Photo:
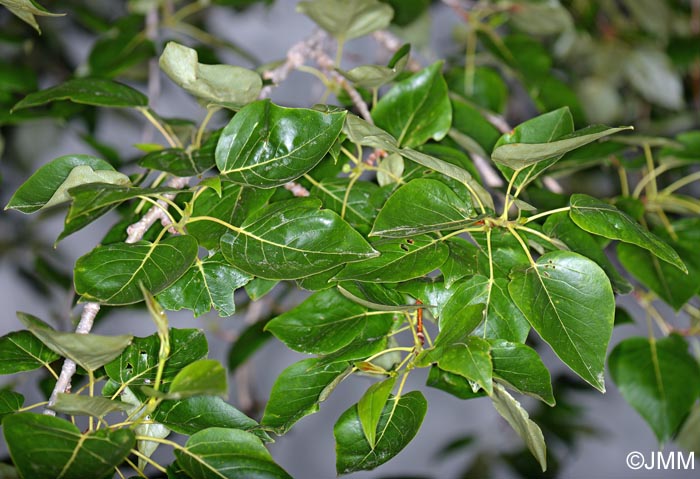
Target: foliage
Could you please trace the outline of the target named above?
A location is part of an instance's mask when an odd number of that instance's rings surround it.
[[[12,44],[28,36],[45,59],[51,44],[16,22],[0,40],[16,50],[0,70],[0,123],[3,134],[37,117],[86,125],[85,140],[98,154],[61,156],[34,170],[5,206],[20,213],[49,213],[68,203],[61,241],[113,210],[121,220],[75,263],[71,281],[44,261],[34,282],[52,280],[72,292],[83,311],[76,333],[59,331],[27,313],[17,313],[26,328],[0,337],[0,374],[15,374],[42,368],[58,381],[48,402],[24,406],[24,396],[8,389],[0,392],[3,432],[16,472],[22,477],[110,477],[153,468],[170,477],[289,477],[264,445],[316,410],[341,382],[356,374],[377,378],[358,402],[339,416],[334,428],[337,474],[373,469],[395,457],[418,433],[429,405],[421,391],[406,391],[406,379],[416,369],[428,369],[428,385],[463,399],[486,397],[522,440],[543,472],[553,456],[544,443],[548,436],[573,443],[561,429],[585,429],[546,410],[573,413],[565,393],[558,397],[540,353],[544,343],[581,380],[604,394],[606,358],[612,380],[663,444],[680,432],[683,444],[698,444],[697,433],[683,423],[697,421],[700,367],[690,344],[697,346],[700,276],[700,202],[692,195],[700,153],[700,130],[685,101],[700,103],[697,9],[681,2],[656,2],[654,16],[639,2],[478,1],[468,12],[457,2],[448,2],[465,21],[454,34],[465,50],[464,64],[441,61],[421,66],[411,45],[394,45],[389,63],[342,69],[344,43],[394,25],[407,25],[424,15],[428,2],[312,0],[296,7],[323,30],[292,47],[288,60],[254,69],[221,63],[216,55],[224,48],[255,64],[247,51],[202,29],[200,16],[210,10],[247,7],[250,1],[180,2],[132,0],[117,21],[87,2],[74,0],[54,6],[98,38],[81,70],[62,62],[63,73],[53,86],[34,92],[47,75]],[[217,360],[207,358],[208,344],[203,331],[170,328],[166,310],[190,309],[196,318],[215,309],[222,318],[251,307],[272,291],[309,291],[298,305],[249,327],[230,351],[229,368],[239,367],[271,334],[292,350],[313,355],[287,367],[277,378],[259,423],[227,402],[227,372]],[[96,121],[113,108],[132,119],[141,116],[164,138],[165,144],[139,143],[142,156],[128,163],[94,135]],[[157,66],[207,111],[202,122],[165,118],[149,106],[156,99],[142,94],[145,65]],[[282,106],[268,97],[295,67],[320,79],[339,105]],[[145,338],[88,334],[96,312],[106,322],[109,307],[145,305],[157,332]],[[649,335],[625,338],[611,349],[613,327],[624,322],[615,297],[630,294],[646,309]],[[54,15],[32,0],[0,0],[1,4],[38,31],[36,16]],[[610,194],[583,179],[607,177],[613,171],[619,177]],[[161,464],[150,457],[160,445],[174,449],[173,464]],[[513,394],[530,396],[545,405],[531,415]],[[161,29],[189,35],[193,49],[170,39]],[[71,374],[56,368],[61,357],[78,372],[71,388]],[[685,318],[665,318],[658,307],[665,303]],[[585,125],[590,122],[635,123],[641,134],[626,126]],[[531,119],[505,111],[514,100]],[[518,83],[527,98],[508,93]],[[44,407],[60,417],[28,411]],[[521,455],[500,458],[521,465]],[[217,119],[227,123],[222,129],[209,127]],[[325,50],[335,42],[336,60]]]

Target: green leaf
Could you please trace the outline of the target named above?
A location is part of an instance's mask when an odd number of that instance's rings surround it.
[[[389,24],[393,16],[393,10],[390,6],[375,0],[357,0],[350,2],[339,0],[314,0],[298,2],[297,11],[306,15],[323,29],[330,33],[341,41],[345,41],[366,35],[374,31],[386,28]]]
[[[258,73],[242,67],[227,65],[208,65],[199,63],[197,51],[172,41],[167,43],[159,61],[160,68],[178,85],[194,96],[207,102],[226,106],[237,109],[256,100],[262,88],[262,79]]]
[[[23,406],[24,402],[24,396],[16,392],[6,389],[2,389],[0,392],[0,420],[7,416],[15,413]]]
[[[3,432],[14,464],[22,477],[36,479],[77,478],[101,478],[114,471],[114,467],[121,464],[135,445],[134,432],[127,428],[112,430],[104,429],[83,435],[76,426],[65,420],[46,415],[30,413],[19,413],[5,418],[3,422]]]
[[[272,335],[264,330],[266,323],[265,319],[254,323],[245,328],[238,336],[235,342],[232,344],[227,357],[227,364],[230,375],[233,374],[237,368],[243,364],[266,343],[272,338]]]
[[[12,374],[24,371],[28,371],[43,367],[49,367],[50,363],[60,358],[60,356],[44,345],[38,338],[28,331],[16,331],[8,334],[0,338],[0,374]]]
[[[106,107],[121,107],[128,108],[147,107],[148,103],[147,97],[138,91],[126,85],[111,80],[100,78],[74,78],[62,84],[43,90],[28,95],[13,107],[13,111],[39,106],[56,101],[67,100],[75,103]]]
[[[41,35],[41,30],[34,16],[48,16],[53,17],[62,16],[66,14],[56,14],[48,11],[34,0],[0,0],[0,5],[4,5],[9,11],[34,28]]]
[[[430,369],[426,385],[444,391],[462,400],[472,399],[485,396],[485,392],[481,389],[476,392],[474,392],[468,380],[462,376],[440,369],[437,365],[433,365]]]
[[[488,394],[492,393],[493,385],[492,381],[493,371],[489,343],[484,339],[473,336],[465,336],[460,340],[446,343],[446,334],[440,341],[436,340],[434,349],[426,351],[423,357],[419,357],[418,365],[426,365],[436,361],[441,369],[459,375],[472,382],[472,389],[475,393],[479,388],[484,389]]]
[[[195,317],[209,312],[213,306],[219,312],[219,316],[224,317],[232,316],[235,312],[234,294],[236,290],[248,283],[253,277],[233,267],[226,261],[221,253],[217,253],[203,260],[195,259],[195,263],[190,268],[182,277],[158,295],[158,300],[164,308],[175,311],[185,308],[193,311]]]
[[[129,179],[117,171],[106,161],[86,155],[67,155],[55,159],[39,168],[15,193],[7,204],[6,209],[15,209],[24,213],[29,213],[70,200],[68,189],[83,183],[99,182],[103,183],[107,180],[121,181],[128,183]],[[78,170],[76,174],[72,172]],[[70,179],[70,184],[66,184]]]
[[[551,237],[563,241],[570,250],[583,255],[596,262],[605,272],[609,278],[616,292],[626,294],[632,291],[632,286],[618,271],[602,250],[595,238],[575,224],[565,212],[553,214],[549,216],[543,226],[544,233]]]
[[[281,467],[276,464],[259,438],[248,432],[235,429],[220,428],[216,427],[203,430],[192,435],[183,448],[174,450],[178,465],[193,479],[235,479],[243,477],[266,479],[292,479]]]
[[[401,238],[430,232],[451,230],[464,227],[473,222],[474,211],[470,202],[465,202],[444,183],[430,179],[415,179],[400,187],[386,202],[378,214],[370,236],[379,236]]]
[[[476,326],[469,323],[469,328],[473,329],[480,324],[477,334],[485,338],[504,339],[518,343],[524,343],[530,330],[529,323],[514,303],[508,292],[508,281],[503,278],[496,278],[492,281],[481,275],[476,275],[456,287],[453,295],[445,306],[444,312],[446,316],[460,315],[465,307],[480,304],[484,304],[483,322],[480,318]],[[441,319],[441,326],[446,319]]]
[[[404,239],[381,239],[371,242],[372,247],[380,252],[380,256],[349,264],[338,273],[334,279],[343,281],[350,280],[368,282],[397,282],[404,281],[425,275],[438,268],[444,263],[448,254],[448,247],[442,242],[427,235],[422,235]]]
[[[451,103],[452,105],[453,117],[452,128],[449,134],[452,139],[468,152],[480,154],[481,156],[488,157],[491,153],[500,136],[499,130],[494,126],[481,114],[477,108],[469,104],[458,100],[452,99]],[[467,144],[460,139],[466,134]],[[456,131],[460,135],[455,135]],[[472,145],[475,141],[476,145]]]
[[[358,406],[354,405],[340,416],[334,427],[334,435],[336,443],[336,469],[339,475],[361,470],[371,470],[393,458],[410,442],[417,433],[421,425],[427,409],[427,402],[420,391],[413,391],[399,397],[392,397],[387,401],[378,423],[377,430],[377,438],[375,446],[371,447],[365,436],[358,410]]]
[[[396,382],[396,376],[374,384],[368,389],[360,400],[357,405],[357,411],[364,434],[372,449],[376,447],[376,439],[377,427],[381,418],[382,413],[386,405],[392,390]]]
[[[573,194],[570,200],[570,217],[580,228],[593,234],[635,245],[648,250],[659,258],[687,273],[687,269],[678,255],[670,246],[648,231],[626,214],[612,206],[588,195],[580,194]]]
[[[132,386],[149,385],[155,381],[159,360],[160,339],[156,333],[147,337],[133,339],[132,343],[118,357],[105,365],[105,372],[110,379],[118,383]],[[161,383],[169,383],[185,366],[205,357],[208,352],[207,341],[203,331],[195,329],[177,329],[171,328],[169,332],[170,353],[166,359],[161,379]]]
[[[489,341],[491,347],[490,352],[493,365],[493,377],[523,394],[527,394],[541,400],[551,406],[556,405],[552,389],[550,373],[535,350],[524,344],[516,343],[500,339],[493,339]]]
[[[696,454],[700,453],[700,404],[693,405],[693,407],[689,415],[684,422],[675,439],[675,442],[687,451],[694,452]]]
[[[215,154],[217,167],[226,178],[237,183],[264,188],[271,188],[282,185],[299,177],[316,166],[334,144],[341,130],[346,115],[346,111],[333,111],[325,112],[307,109],[278,107],[268,100],[254,102],[240,110],[222,132]]]
[[[354,230],[334,212],[327,210],[319,210],[319,200],[307,198],[296,198],[290,200],[277,202],[253,214],[238,228],[225,234],[221,240],[221,249],[226,259],[234,266],[253,275],[268,279],[296,279],[324,271],[344,263],[362,260],[376,255],[376,251]]]
[[[74,416],[92,416],[101,418],[112,412],[123,411],[128,411],[132,406],[120,401],[116,401],[100,397],[94,397],[76,394],[70,394],[58,393],[55,404],[49,407],[49,408],[57,412]]]
[[[505,110],[508,98],[508,87],[498,72],[492,68],[479,66],[474,69],[472,83],[468,84],[464,67],[456,67],[447,73],[446,78],[450,90],[458,93],[477,105],[493,112],[502,114]],[[470,86],[472,91],[467,91]]]
[[[189,364],[180,370],[173,379],[167,394],[167,399],[182,399],[190,397],[203,395],[224,396],[228,395],[227,378],[225,369],[218,361],[209,359],[201,359]]]
[[[392,323],[392,315],[379,312],[369,312],[363,307],[346,298],[335,289],[330,289],[315,293],[299,305],[267,323],[265,329],[271,332],[291,349],[305,353],[328,354],[336,351],[347,345],[365,330],[368,322],[385,324],[387,333]]]
[[[224,221],[238,227],[250,214],[263,206],[274,193],[273,189],[264,190],[257,188],[243,187],[234,183],[223,181],[220,195],[213,190],[208,188],[195,199],[193,209],[192,216],[210,216]],[[186,224],[188,233],[196,238],[200,245],[210,250],[218,249],[221,237],[229,230],[226,226],[210,221],[201,221]]]
[[[389,66],[371,65],[362,65],[354,68],[348,71],[337,69],[339,73],[359,87],[372,89],[381,87],[381,86],[394,80],[403,71],[407,64],[410,57],[410,45],[407,44],[398,50],[390,62]]]
[[[642,97],[652,103],[671,110],[679,110],[684,107],[683,86],[679,72],[675,71],[666,54],[662,51],[647,47],[632,49],[624,55],[622,69],[627,80]]]
[[[522,438],[530,451],[539,463],[543,471],[547,469],[546,456],[546,447],[541,429],[529,417],[527,413],[517,401],[499,384],[495,384],[493,394],[491,399],[496,410]]]
[[[217,396],[196,396],[180,400],[167,400],[160,403],[153,415],[153,419],[159,423],[180,434],[191,435],[211,427],[238,429],[249,431],[265,440],[269,439],[265,433],[259,430],[259,424]]]
[[[534,36],[549,35],[553,35],[565,32],[574,28],[574,22],[572,17],[568,10],[557,1],[555,2],[540,3],[534,2],[520,2],[517,7],[512,13],[510,19],[515,27],[519,30]]]
[[[477,256],[478,250],[473,244],[462,238],[454,237],[445,241],[449,248],[449,254],[447,259],[440,269],[444,277],[445,287],[449,289],[458,281],[466,276],[472,275],[476,273],[477,263]]]
[[[441,73],[443,62],[437,62],[395,85],[383,96],[373,109],[372,116],[377,126],[387,131],[396,139],[399,146],[406,147],[414,147],[422,144],[430,139],[441,140],[448,133],[452,120],[452,111],[448,95],[447,85]]]
[[[346,361],[330,362],[324,362],[320,359],[310,358],[298,362],[286,368],[277,378],[272,388],[261,423],[264,427],[269,428],[279,435],[286,433],[292,425],[305,416],[318,412],[320,402],[328,396],[324,392],[328,386],[333,387],[351,372]]]
[[[662,339],[650,341],[648,338],[636,337],[626,339],[617,345],[610,355],[609,364],[611,376],[623,396],[646,421],[654,432],[658,440],[663,443],[674,435],[700,394],[700,369],[695,358],[688,353],[688,345],[682,337],[673,335]]]
[[[189,152],[179,148],[164,148],[147,154],[138,161],[139,166],[150,169],[167,172],[180,177],[198,176],[202,174],[215,166],[213,155],[201,154],[200,150],[196,150]]]
[[[310,191],[310,196],[321,199],[325,208],[332,210],[342,216],[354,228],[363,233],[368,232],[382,204],[385,200],[384,190],[378,188],[376,184],[364,181],[356,181],[349,190],[351,181],[347,178],[324,179],[320,182],[313,182],[314,187]]]
[[[145,14],[138,14],[131,8],[134,4],[129,4],[128,10],[133,13],[123,16],[112,17],[108,20],[101,20],[106,22],[103,34],[97,37],[87,58],[87,73],[107,79],[122,75],[126,77],[145,74],[146,68],[145,63],[156,55],[154,43],[143,34]],[[153,8],[148,6],[148,10]],[[76,14],[80,15],[78,10]],[[85,11],[81,9],[81,13]]]
[[[554,251],[541,256],[534,265],[523,271],[514,271],[508,290],[513,300],[544,341],[548,343],[560,359],[582,378],[597,389],[604,393],[604,364],[607,347],[613,329],[615,302],[610,282],[602,269],[591,260],[576,253],[560,251]]]
[[[191,236],[183,235],[168,238],[157,243],[142,241],[133,244],[115,243],[104,246],[99,246],[76,261],[74,281],[76,291],[85,300],[94,301],[110,305],[123,305],[139,302],[144,299],[138,284],[143,284],[151,294],[158,294],[183,275],[197,256],[198,242]]]
[[[550,142],[533,144],[527,143],[515,143],[503,144],[499,141],[491,156],[493,162],[515,169],[520,169],[553,158],[559,158],[568,152],[604,137],[632,128],[626,127],[612,128],[599,125],[585,128]]]

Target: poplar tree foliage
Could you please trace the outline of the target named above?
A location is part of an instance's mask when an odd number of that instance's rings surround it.
[[[27,214],[67,204],[62,240],[113,210],[121,220],[75,263],[72,281],[77,301],[116,308],[145,302],[147,308],[133,312],[154,318],[155,334],[107,336],[60,331],[28,313],[17,313],[26,329],[0,337],[0,373],[11,374],[46,368],[55,379],[65,358],[79,365],[72,392],[61,391],[47,416],[10,387],[0,390],[2,429],[17,475],[28,479],[126,476],[159,470],[171,478],[290,477],[269,453],[265,445],[317,410],[339,383],[359,374],[376,380],[334,424],[337,474],[373,469],[392,459],[418,434],[429,405],[421,390],[407,391],[406,379],[415,369],[428,369],[428,384],[462,399],[486,398],[523,441],[544,472],[548,457],[543,433],[517,398],[525,395],[557,408],[549,371],[539,352],[548,347],[575,376],[603,394],[606,389],[606,369],[626,400],[645,419],[661,444],[675,437],[697,451],[698,432],[683,425],[699,418],[700,368],[688,344],[698,332],[697,295],[700,284],[700,202],[678,190],[699,178],[691,169],[700,159],[700,132],[691,130],[671,139],[639,135],[626,126],[587,125],[577,94],[553,74],[550,55],[536,35],[576,35],[572,13],[556,2],[490,2],[471,13],[464,66],[439,61],[412,68],[411,46],[400,48],[388,64],[317,72],[341,101],[295,108],[260,97],[270,83],[259,70],[203,61],[204,51],[173,41],[160,45],[142,34],[126,48],[123,41],[142,31],[145,10],[163,10],[165,25],[182,30],[189,9],[204,9],[205,3],[176,2],[176,13],[165,12],[173,2],[133,1],[133,13],[102,33],[89,56],[89,72],[35,92],[36,83],[20,81],[25,70],[1,77],[5,126],[41,116],[70,118],[109,108],[148,118],[166,138],[168,145],[144,144],[137,168],[123,168],[92,138],[102,155],[73,154],[59,157],[35,170],[13,194],[5,208]],[[304,301],[267,322],[251,326],[231,351],[229,369],[239,366],[261,343],[262,327],[291,349],[310,356],[286,368],[275,382],[259,422],[227,403],[227,371],[217,360],[207,359],[207,339],[201,330],[170,328],[166,312],[187,309],[196,317],[214,310],[223,318],[233,315],[242,302],[259,300],[279,284],[308,292]],[[342,47],[344,43],[420,16],[429,2],[309,0],[297,7]],[[164,118],[151,109],[142,89],[126,85],[118,77],[155,55],[170,80],[197,99],[209,114],[202,123]],[[545,178],[562,178],[585,169],[618,171],[623,182],[619,194],[605,197],[573,180],[568,194],[549,192]],[[634,292],[648,309],[649,331],[610,345],[613,328],[630,316],[616,306],[616,296]],[[509,82],[520,82],[540,113],[502,134],[493,123],[505,113]],[[635,100],[668,110],[684,100],[630,75]],[[0,4],[38,30],[37,16],[55,15],[32,0],[0,0]],[[159,208],[168,225],[156,222],[139,241],[125,242],[127,226],[140,220],[150,207]],[[692,316],[689,328],[676,327],[657,312],[659,302]],[[175,450],[172,464],[159,464],[149,457],[158,446]],[[371,116],[363,118],[343,83],[368,103]],[[191,178],[182,190],[162,181],[165,176]],[[214,113],[230,120],[221,130],[207,128]],[[638,69],[666,59],[650,54],[636,63]],[[491,61],[477,64],[473,59],[477,47]],[[504,186],[485,180],[485,171],[497,174]],[[217,5],[241,7],[249,2],[218,0]]]

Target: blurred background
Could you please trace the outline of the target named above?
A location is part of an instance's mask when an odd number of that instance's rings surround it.
[[[267,2],[221,0],[195,15],[196,30],[165,29],[159,38],[124,47],[143,26],[145,12],[154,1],[47,1],[41,3],[51,11],[67,11],[67,17],[40,18],[41,37],[0,7],[0,201],[4,206],[15,189],[39,166],[64,154],[82,153],[100,156],[129,170],[140,153],[132,144],[160,141],[155,132],[133,113],[57,105],[47,114],[9,115],[9,107],[25,94],[57,83],[73,74],[101,70],[146,92],[151,58],[169,38],[197,45],[202,63],[220,62],[250,67],[282,60],[291,46],[309,36],[316,27],[308,18],[296,12],[295,0]],[[512,28],[539,40],[524,46],[523,56],[499,62],[511,98],[501,114],[511,126],[541,111],[569,104],[579,126],[587,123],[634,124],[641,133],[670,135],[697,127],[700,98],[700,7],[696,1],[628,0],[533,2],[541,8],[502,27],[494,18],[492,29]],[[465,401],[426,386],[422,373],[412,374],[406,390],[422,389],[430,405],[420,433],[401,454],[375,471],[351,474],[347,478],[507,478],[514,477],[611,478],[659,477],[659,471],[630,471],[624,460],[631,450],[648,455],[658,447],[652,431],[619,394],[609,377],[605,396],[591,389],[567,372],[550,350],[540,344],[539,349],[555,380],[556,410],[521,397],[532,418],[542,427],[550,449],[550,470],[543,476],[522,443],[484,398]],[[25,311],[70,331],[80,309],[73,307],[71,268],[76,258],[89,251],[118,218],[115,212],[52,247],[63,228],[64,207],[29,217],[11,210],[0,214],[0,335],[21,328],[14,311]],[[253,417],[259,417],[275,378],[286,367],[303,357],[264,335],[253,323],[298,303],[302,297],[275,290],[257,306],[244,309],[231,318],[219,318],[215,312],[195,320],[189,311],[169,314],[172,327],[198,327],[209,332],[210,356],[232,366],[249,356],[250,362],[235,368],[229,400]],[[296,478],[334,478],[333,425],[338,416],[360,398],[370,381],[354,376],[341,384],[315,415],[307,416],[269,448],[276,460]],[[390,32],[412,46],[412,59],[424,66],[444,57],[462,63],[471,28],[463,13],[479,6],[469,1],[392,0],[399,13]],[[203,119],[206,110],[161,73],[151,105],[163,117]],[[152,334],[155,329],[145,311],[136,307],[103,312],[94,332],[110,335],[128,331],[140,337]],[[271,96],[276,103],[304,107],[320,100],[326,88],[304,72],[294,72]],[[343,67],[367,63],[385,64],[392,54],[370,39],[357,39],[347,44]],[[1,378],[4,384],[17,381],[28,402],[41,399],[47,387],[39,375]],[[594,186],[600,191],[614,191],[615,180],[583,171],[570,182],[579,189]],[[615,328],[611,348],[623,337],[645,334],[646,325],[632,323]],[[698,477],[698,471],[665,471],[663,477]],[[487,65],[496,56],[485,47],[475,58]],[[624,297],[621,302],[633,315],[642,311]],[[222,126],[226,118],[216,117],[211,126]],[[214,42],[200,32],[207,32],[222,40]]]

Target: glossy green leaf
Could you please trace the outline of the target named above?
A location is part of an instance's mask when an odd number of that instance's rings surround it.
[[[179,434],[191,435],[208,428],[215,427],[246,430],[252,432],[262,438],[266,438],[266,434],[261,431],[255,431],[260,427],[258,423],[218,397],[214,396],[197,396],[179,400],[167,400],[160,403],[153,415],[153,419]]]
[[[24,371],[34,370],[43,366],[48,367],[50,363],[58,359],[59,355],[54,352],[43,344],[38,338],[28,331],[14,331],[0,338],[0,374],[12,374]]]
[[[219,316],[224,317],[232,316],[235,312],[234,294],[236,290],[242,287],[251,280],[251,276],[233,267],[226,261],[221,253],[217,253],[203,260],[196,259],[192,267],[178,280],[158,295],[158,300],[164,308],[175,311],[185,308],[193,311],[195,317],[209,312],[213,306],[219,313]]]
[[[522,438],[532,454],[537,460],[544,472],[547,468],[546,453],[546,447],[543,435],[541,430],[537,424],[530,420],[528,414],[522,406],[499,384],[495,384],[493,395],[491,395],[491,399],[496,410]]]
[[[380,211],[375,222],[370,236],[396,237],[401,238],[430,232],[457,229],[465,226],[472,222],[471,218],[475,216],[471,203],[462,201],[449,187],[440,181],[429,179],[415,179],[400,188],[389,198]]]
[[[105,370],[108,377],[118,383],[132,386],[149,385],[155,381],[159,360],[160,341],[157,334],[146,337],[133,339],[132,343],[116,359],[105,365]],[[170,352],[166,360],[161,379],[161,383],[170,383],[182,368],[193,362],[206,357],[208,350],[207,341],[203,331],[195,329],[177,329],[171,328],[169,334]]]
[[[203,395],[220,396],[225,396],[228,394],[227,377],[224,367],[218,361],[210,359],[200,359],[182,368],[172,380],[167,396],[168,399],[182,399],[190,397]]]
[[[309,358],[293,364],[284,370],[277,378],[273,386],[260,424],[275,431],[279,435],[286,433],[292,425],[305,416],[318,412],[319,404],[328,395],[323,392],[330,386],[334,386],[351,372],[346,361],[324,363],[321,359]]]
[[[275,105],[267,100],[254,102],[240,110],[222,132],[215,154],[217,167],[226,178],[237,183],[265,188],[280,186],[299,177],[316,166],[336,141],[343,125],[346,113],[342,111],[323,112],[318,110],[286,108]]]
[[[122,463],[135,445],[134,432],[127,428],[113,430],[105,429],[83,435],[76,426],[65,420],[47,415],[28,413],[20,413],[5,418],[3,422],[3,432],[14,464],[22,477],[36,479],[77,478],[101,478],[112,472],[114,467]]]
[[[422,144],[430,139],[441,140],[447,133],[450,127],[452,119],[452,110],[448,96],[447,85],[441,73],[442,62],[438,62],[415,74],[409,78],[398,83],[383,96],[373,109],[372,116],[377,126],[384,129],[397,139],[398,145],[404,147],[414,147]]]
[[[347,178],[336,178],[328,180],[324,179],[320,182],[313,182],[313,187],[310,191],[310,196],[319,198],[323,203],[324,208],[330,209],[342,216],[353,227],[359,231],[364,233],[368,232],[385,198],[384,192],[373,183],[362,181],[356,181],[350,189],[351,180]]]
[[[638,223],[625,213],[610,205],[590,196],[582,194],[573,194],[570,200],[570,217],[580,228],[593,234],[635,245],[648,250],[659,258],[678,268],[684,272],[688,270],[678,255],[670,246],[645,229]]]
[[[370,312],[365,308],[351,301],[334,289],[328,289],[314,294],[296,307],[275,318],[268,322],[265,328],[292,349],[300,352],[320,354],[328,354],[336,351],[347,345],[365,330],[368,322],[385,324],[387,333],[391,326],[393,316],[380,312]]]
[[[33,0],[0,0],[0,5],[4,6],[12,13],[34,28],[38,33],[42,32],[36,20],[35,16],[45,16],[56,17],[66,15],[62,13],[57,14],[49,11],[35,1]]]
[[[454,294],[445,306],[445,315],[459,315],[464,308],[476,304],[484,304],[483,321],[479,321],[479,326],[477,335],[486,338],[498,338],[519,343],[524,343],[530,330],[530,325],[522,313],[513,302],[508,291],[508,281],[503,278],[496,278],[492,281],[481,275],[475,275],[465,282],[461,283],[455,290]]]
[[[410,442],[417,433],[421,425],[427,409],[427,402],[420,391],[413,391],[398,398],[392,397],[387,401],[378,423],[376,445],[371,447],[365,436],[358,412],[358,406],[354,405],[340,416],[334,427],[334,435],[336,443],[336,469],[339,475],[361,470],[371,470],[393,458]]]
[[[406,293],[417,300],[421,301],[425,311],[429,311],[434,318],[440,318],[442,315],[442,311],[445,305],[454,293],[454,290],[447,288],[443,281],[438,278],[417,278],[413,280],[399,284],[396,289],[402,293]]]
[[[419,360],[418,365],[424,365],[435,362],[444,370],[459,375],[472,382],[472,388],[475,393],[479,387],[491,395],[493,386],[492,382],[493,372],[489,343],[484,339],[473,336],[467,336],[465,332],[461,340],[446,342],[447,335],[436,341],[434,350],[426,350],[426,354]]]
[[[256,100],[262,88],[262,79],[258,73],[242,67],[227,65],[208,65],[199,63],[197,51],[172,41],[167,43],[164,50],[159,59],[159,64],[162,70],[178,85],[194,96],[206,102],[227,106],[237,109]]]
[[[623,277],[601,249],[599,244],[594,237],[576,225],[565,212],[550,215],[543,226],[544,233],[551,237],[556,238],[564,242],[570,250],[581,254],[596,262],[607,274],[616,292],[626,294],[632,291],[632,285]]]
[[[343,281],[348,280],[371,282],[397,282],[404,281],[425,275],[438,268],[444,263],[448,254],[448,247],[442,242],[427,235],[423,235],[405,239],[381,239],[371,242],[373,248],[380,252],[380,256],[349,264],[336,275],[335,279]]]
[[[437,365],[433,365],[430,369],[426,385],[443,391],[463,400],[472,399],[485,396],[485,392],[481,389],[476,392],[474,392],[468,380],[463,376],[440,369]]]
[[[253,275],[268,279],[296,279],[330,269],[343,263],[357,261],[375,256],[376,252],[362,237],[334,212],[327,210],[319,210],[319,200],[307,198],[297,198],[275,203],[254,213],[236,230],[228,232],[221,238],[221,249],[226,259],[234,266]]]
[[[378,88],[383,85],[392,81],[403,71],[407,64],[410,57],[410,45],[407,44],[397,51],[388,66],[374,65],[362,65],[354,68],[348,71],[338,70],[343,76],[359,87],[366,88]]]
[[[19,410],[23,406],[24,402],[24,396],[16,392],[6,389],[2,389],[0,392],[0,420],[2,420],[5,416],[13,414]]]
[[[605,391],[604,380],[604,364],[607,347],[613,329],[615,302],[611,286],[604,271],[593,261],[576,253],[560,251],[554,251],[541,256],[534,265],[525,270],[514,272],[508,289],[513,300],[539,335],[549,344],[560,359],[582,378],[601,392]]]
[[[551,406],[555,406],[555,400],[553,394],[550,374],[537,352],[529,346],[500,339],[493,339],[489,341],[491,347],[490,352],[493,365],[493,377],[523,394],[527,394],[537,398]]]
[[[289,475],[279,466],[275,462],[259,438],[248,432],[240,430],[214,427],[198,432],[191,436],[183,448],[174,450],[178,465],[193,479],[235,479],[245,477],[260,479],[292,479]]]
[[[447,259],[440,268],[444,278],[445,286],[450,288],[458,281],[466,276],[470,276],[476,273],[477,254],[478,250],[473,244],[462,238],[454,237],[445,241],[449,248],[449,254]]]
[[[110,413],[120,411],[122,412],[127,411],[132,407],[129,404],[100,397],[94,397],[83,395],[58,393],[55,404],[49,407],[49,408],[57,412],[74,416],[91,416],[101,418]]]
[[[115,243],[104,246],[99,246],[76,261],[74,281],[76,291],[84,299],[110,305],[122,305],[135,303],[144,299],[138,284],[143,284],[145,288],[153,294],[159,293],[183,275],[197,256],[198,242],[191,236],[183,235],[168,238],[157,243],[142,241],[133,244]]]
[[[495,148],[491,156],[493,162],[515,169],[523,168],[552,158],[559,157],[570,151],[602,138],[632,128],[628,127],[611,128],[603,126],[592,126],[577,131],[573,133],[550,142],[533,144],[527,143],[517,143],[501,144]]]
[[[100,78],[74,78],[62,84],[37,92],[28,95],[13,107],[13,111],[39,106],[56,101],[67,100],[75,103],[106,107],[129,107],[133,108],[142,107],[147,107],[148,103],[147,97],[138,91],[126,85],[111,80]]]
[[[29,327],[30,331],[45,345],[59,355],[70,359],[85,369],[92,371],[96,370],[120,355],[125,348],[130,344],[133,336],[129,335],[107,336],[92,334],[67,333],[38,327]]]
[[[406,302],[404,295],[399,292],[379,283],[363,282],[344,282],[338,286],[338,291],[344,296],[354,302],[368,308],[380,311],[401,311],[406,310],[410,311],[415,310],[417,306],[405,304]]]
[[[360,400],[357,405],[357,411],[364,434],[372,449],[376,448],[376,438],[377,428],[383,412],[392,390],[396,382],[395,376],[374,384],[368,389]]]
[[[639,412],[653,430],[658,440],[663,443],[674,435],[700,394],[700,369],[695,358],[688,353],[688,345],[684,339],[676,335],[650,342],[647,338],[638,337],[628,338],[617,345],[610,355],[609,364],[611,376],[623,397]]]
[[[7,204],[6,209],[15,209],[24,213],[31,213],[46,207],[70,200],[68,189],[80,185],[80,179],[84,179],[83,183],[100,182],[123,179],[128,183],[129,179],[117,171],[106,161],[86,155],[67,155],[55,159],[39,168],[15,193]],[[77,169],[79,178],[71,172]],[[72,173],[73,175],[69,185],[66,184]]]
[[[393,9],[388,5],[375,0],[356,0],[352,2],[348,2],[341,0],[314,0],[298,2],[297,11],[306,15],[322,28],[340,40],[344,41],[363,36],[378,30],[386,28],[389,24],[393,16]]]
[[[190,152],[177,148],[165,148],[146,154],[139,162],[139,166],[160,171],[164,171],[180,177],[198,176],[202,174],[215,166],[213,155],[199,154],[200,150],[195,150]]]
[[[233,225],[238,226],[253,212],[262,207],[275,191],[271,189],[263,190],[258,188],[244,187],[231,182],[222,182],[221,195],[209,188],[199,195],[194,202],[192,216],[208,216],[216,218]],[[210,250],[218,249],[221,237],[229,230],[226,226],[210,221],[191,222],[187,226],[187,231],[198,240],[200,245]]]

